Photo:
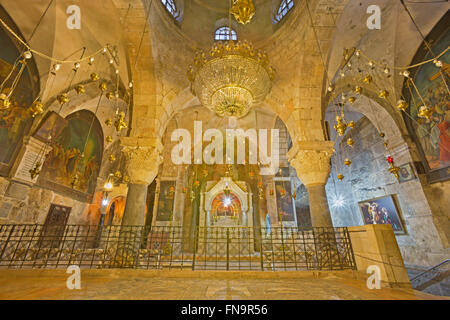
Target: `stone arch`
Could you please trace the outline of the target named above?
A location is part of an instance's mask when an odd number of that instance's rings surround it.
[[[357,95],[353,93],[354,85],[348,81],[340,81],[338,80],[335,85],[335,89],[332,94],[328,94],[325,98],[326,103],[322,110],[323,117],[325,116],[325,112],[338,97],[343,94],[347,97],[351,96],[357,98],[353,104],[345,104],[344,110],[349,110],[359,112],[368,118],[377,128],[380,132],[385,134],[385,139],[388,143],[388,148],[400,145],[400,144],[407,145],[408,139],[404,132],[404,124],[398,112],[391,106],[389,102],[384,99],[378,97],[378,94],[366,86],[362,85],[358,85],[363,89],[361,95]]]

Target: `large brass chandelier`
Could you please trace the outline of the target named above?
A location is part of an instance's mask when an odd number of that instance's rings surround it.
[[[201,51],[196,54],[194,61],[194,65],[189,67],[188,72],[188,77],[191,82],[191,90],[199,99],[202,104],[221,116],[232,117],[242,117],[246,115],[252,107],[262,102],[271,89],[273,79],[275,75],[275,70],[269,64],[268,55],[255,49],[248,41],[230,42],[218,42],[214,44],[209,52]]]

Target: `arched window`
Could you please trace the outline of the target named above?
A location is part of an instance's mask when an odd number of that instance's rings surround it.
[[[215,35],[214,39],[217,41],[228,40],[230,40],[230,28],[225,26],[219,28],[215,31]],[[231,40],[237,40],[237,34],[235,30],[231,29]]]
[[[176,7],[175,0],[161,0],[162,3],[165,7],[168,12],[176,19],[179,17],[179,14]]]
[[[276,14],[274,18],[274,22],[276,23],[280,22],[285,15],[292,9],[294,5],[294,1],[292,0],[282,0]]]

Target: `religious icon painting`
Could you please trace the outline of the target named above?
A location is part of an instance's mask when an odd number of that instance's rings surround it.
[[[400,168],[399,175],[399,183],[402,183],[413,180],[417,177],[416,176],[412,167],[410,163],[407,163],[400,166],[398,167]]]
[[[400,217],[400,215],[393,195],[385,196],[373,199],[362,201],[358,203],[360,208],[363,220],[365,225],[370,224],[390,224],[392,227],[395,234],[406,234],[406,232]]]

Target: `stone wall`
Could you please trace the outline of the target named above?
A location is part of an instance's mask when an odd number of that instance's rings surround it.
[[[101,198],[101,194],[97,194],[91,204],[75,200],[57,193],[53,191],[35,186],[32,187],[12,181],[4,177],[0,177],[0,224],[4,223],[15,224],[43,224],[50,208],[51,204],[57,204],[73,208],[72,209],[69,217],[68,224],[97,224]]]
[[[385,159],[387,154],[383,145],[384,141],[380,136],[377,129],[366,117],[356,123],[355,128],[350,131],[342,139],[338,141],[335,147],[338,152],[338,158],[332,157],[333,168],[326,187],[329,205],[334,226],[355,226],[362,225],[363,221],[358,202],[388,195],[394,195],[400,212],[400,217],[407,234],[396,236],[405,264],[430,266],[438,263],[448,257],[448,249],[444,249],[432,212],[439,203],[443,203],[445,197],[438,199],[431,208],[418,178],[401,184],[388,170],[388,165]],[[396,152],[394,156],[397,165],[402,165],[410,160],[409,150],[405,147]],[[352,149],[344,143],[350,135],[356,142]],[[343,163],[344,158],[349,158],[353,163],[347,168]],[[342,182],[336,178],[337,173],[342,173],[345,177]]]

